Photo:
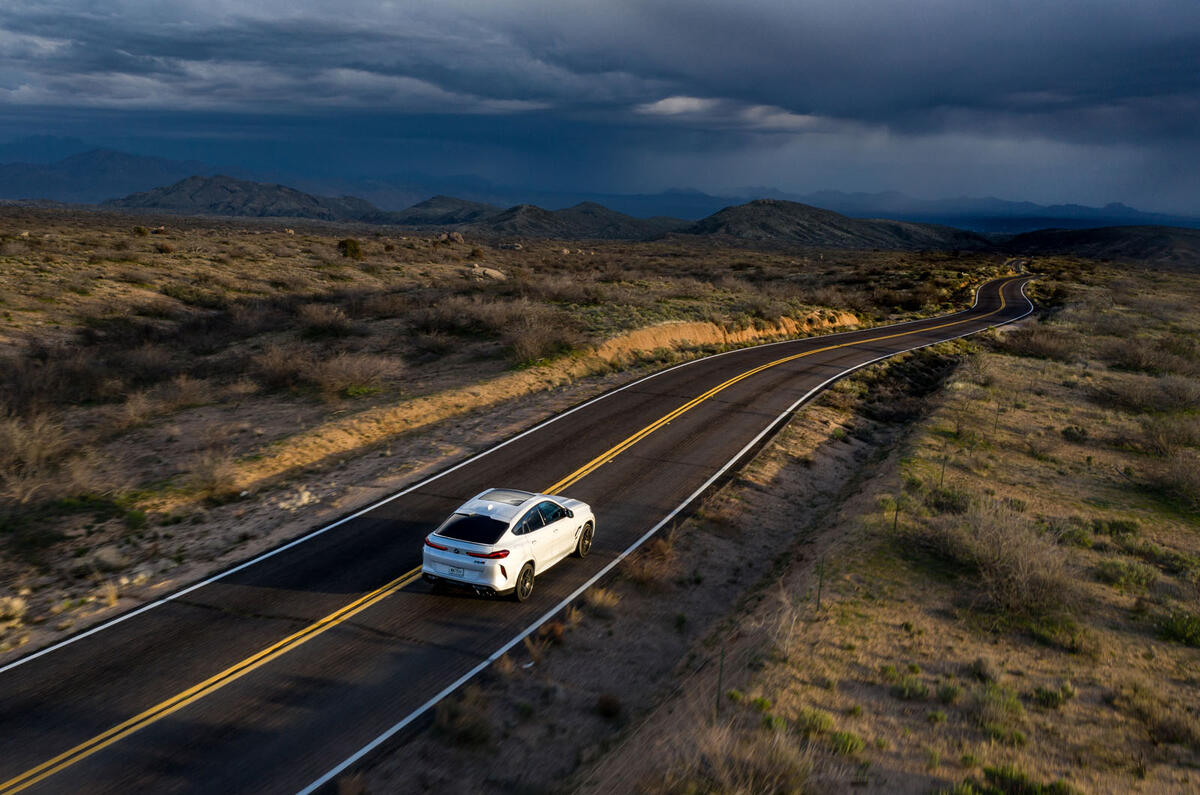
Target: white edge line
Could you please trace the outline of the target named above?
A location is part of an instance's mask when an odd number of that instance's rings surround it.
[[[56,643],[0,666],[1,674],[170,602],[319,536],[459,469],[594,403],[645,382],[686,366],[740,352],[815,339],[826,339],[874,330],[885,330],[928,321],[936,318],[923,318],[885,326],[873,327],[810,337],[796,338],[731,350],[687,361],[643,377],[584,402],[566,411],[549,418],[527,430],[404,489],[323,527],[316,529],[289,542],[161,598],[101,623],[91,628]],[[950,317],[970,311],[979,303],[981,288],[997,279],[992,279],[976,287],[974,301],[969,309],[941,317]]]
[[[817,393],[833,382],[857,370],[885,359],[980,332],[998,325],[1006,325],[1028,316],[1035,308],[1024,292],[1025,284],[1021,284],[1020,293],[1029,306],[1028,311],[1018,317],[941,340],[926,343],[877,357],[845,370],[827,379],[811,389],[782,412],[706,481],[667,515],[594,575],[494,652],[420,706],[315,781],[299,791],[296,795],[311,795],[407,726],[491,664],[577,598],[677,516],[681,511],[701,495],[786,418]]]

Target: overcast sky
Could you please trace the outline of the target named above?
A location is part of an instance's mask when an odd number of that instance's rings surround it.
[[[630,192],[689,186],[716,193],[763,185],[788,190],[899,190],[920,196],[992,195],[1043,202],[1128,203],[1147,209],[1200,213],[1200,0],[700,0],[548,2],[309,0],[0,0],[0,135],[60,134],[139,151],[253,168],[312,172],[474,174],[502,183],[543,188]]]

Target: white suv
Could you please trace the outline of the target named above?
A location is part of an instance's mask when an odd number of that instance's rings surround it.
[[[511,489],[490,489],[467,501],[426,538],[424,543],[422,573],[424,578],[435,585],[454,585],[471,589],[478,593],[492,595],[512,594],[517,601],[524,601],[532,592],[535,575],[542,573],[570,554],[585,558],[593,543],[595,519],[590,507],[581,501]]]

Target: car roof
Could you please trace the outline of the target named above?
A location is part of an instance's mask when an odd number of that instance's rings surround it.
[[[522,514],[525,508],[542,500],[551,498],[545,495],[514,489],[505,489],[497,488],[483,492],[470,500],[458,509],[457,513],[479,514],[503,521],[509,522]]]

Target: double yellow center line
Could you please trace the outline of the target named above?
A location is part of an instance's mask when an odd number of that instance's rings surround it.
[[[144,711],[96,736],[0,785],[0,795],[9,795],[23,790],[145,727],[202,698],[340,624],[386,598],[414,580],[419,569],[410,572],[363,596],[308,626],[194,686]]]
[[[53,758],[1,784],[0,795],[13,795],[51,776],[141,729],[208,695],[331,629],[388,597],[415,580],[421,572],[417,567],[308,626],[192,687],[156,705]],[[992,312],[942,324],[831,345],[781,358],[753,368],[731,378],[692,399],[618,443],[545,490],[547,494],[559,493],[593,472],[660,428],[731,386],[762,371],[799,359],[831,350],[877,342],[977,321],[1001,312],[1006,306],[1003,290],[1013,279],[999,286],[1001,306]]]
[[[789,362],[831,350],[862,345],[945,328],[986,318],[1001,312],[1007,306],[1002,290],[1010,281],[1000,286],[1000,308],[986,314],[928,327],[831,345],[780,358],[743,372],[723,382],[694,398],[618,443],[547,489],[546,493],[555,494],[567,488],[613,459],[647,436],[693,408],[733,385],[760,372]]]

